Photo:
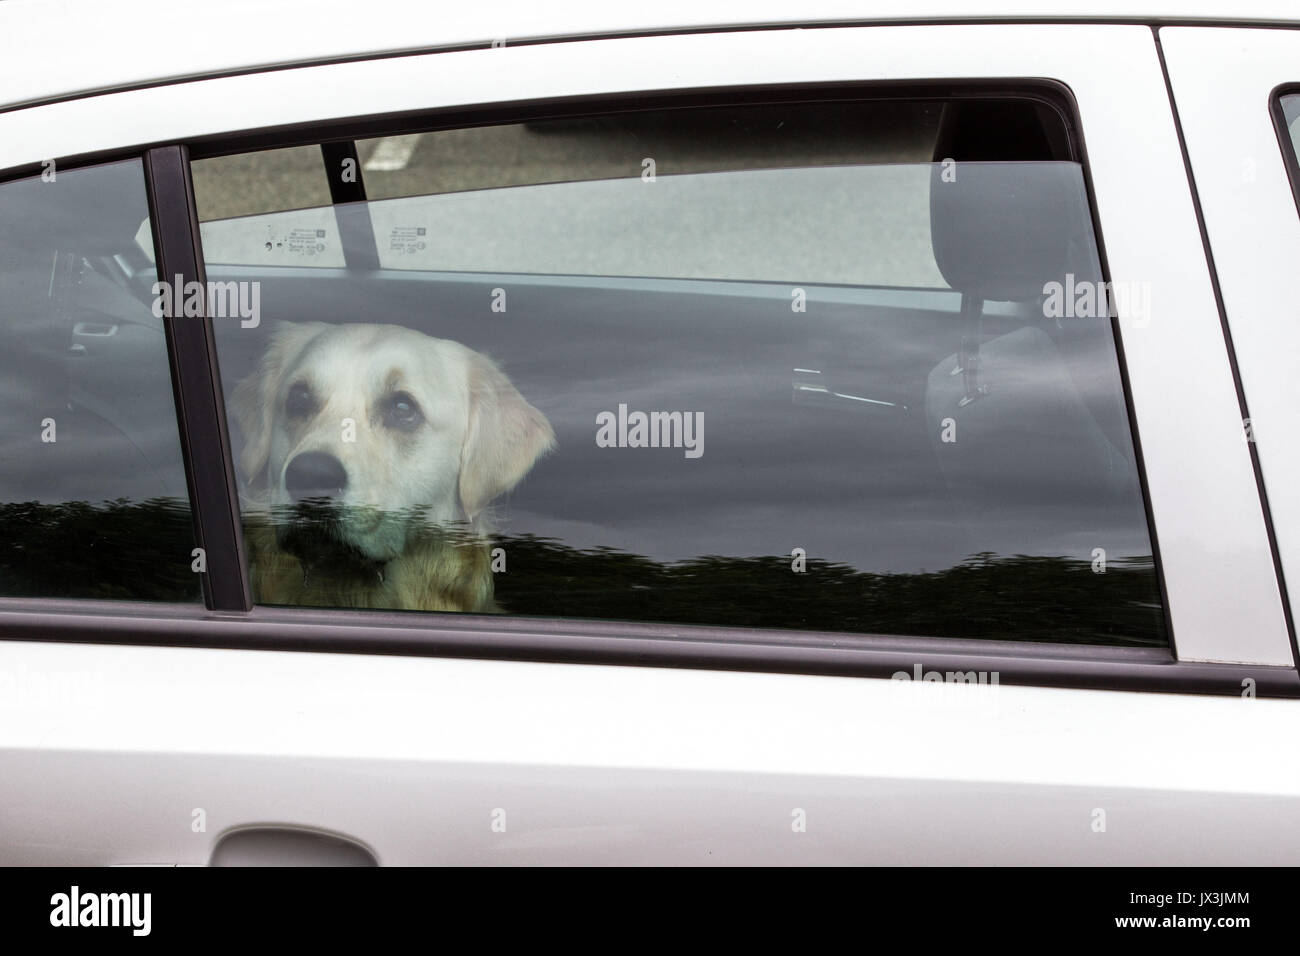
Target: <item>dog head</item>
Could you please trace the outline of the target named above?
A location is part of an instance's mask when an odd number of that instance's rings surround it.
[[[529,404],[492,360],[454,341],[437,339],[397,325],[283,323],[275,331],[258,369],[237,385],[230,404],[245,440],[240,462],[253,493],[280,519],[276,528],[282,547],[313,563],[336,557],[361,565],[378,566],[400,555],[418,529],[467,523],[472,527],[490,501],[515,486],[555,441],[546,416]]]

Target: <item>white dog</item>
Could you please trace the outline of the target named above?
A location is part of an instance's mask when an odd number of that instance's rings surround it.
[[[310,322],[277,327],[258,369],[236,387],[230,404],[246,440],[240,459],[253,500],[245,515],[255,593],[263,603],[481,611],[494,609],[483,511],[494,498],[515,486],[554,442],[552,427],[490,359],[456,342],[431,337],[400,326]]]

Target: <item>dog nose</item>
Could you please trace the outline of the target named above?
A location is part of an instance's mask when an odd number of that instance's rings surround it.
[[[332,498],[340,496],[348,485],[347,471],[339,460],[333,455],[317,452],[299,454],[291,460],[285,472],[286,490],[295,501],[311,498]]]

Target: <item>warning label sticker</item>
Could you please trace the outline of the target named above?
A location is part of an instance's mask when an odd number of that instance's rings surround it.
[[[269,238],[266,243],[266,251],[275,251],[301,257],[313,257],[323,254],[327,247],[326,243],[327,233],[326,229],[295,227],[286,234]]]
[[[416,254],[422,252],[427,248],[426,233],[426,227],[406,226],[393,227],[390,233],[388,251],[397,254]]]
[[[345,265],[333,208],[299,210],[201,223],[204,252],[209,262],[285,266],[339,267]]]

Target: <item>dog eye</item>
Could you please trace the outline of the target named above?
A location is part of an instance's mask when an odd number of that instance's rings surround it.
[[[394,393],[387,398],[384,413],[384,425],[388,427],[410,429],[417,427],[423,420],[422,414],[417,403],[409,393],[399,391]]]
[[[287,414],[293,417],[303,417],[315,410],[315,400],[308,386],[301,384],[296,384],[291,387],[287,396],[285,406]]]

